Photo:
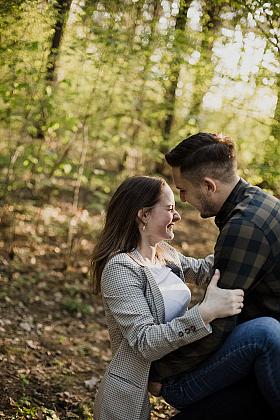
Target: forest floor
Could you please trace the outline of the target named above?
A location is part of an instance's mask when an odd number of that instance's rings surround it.
[[[100,380],[111,359],[109,336],[101,300],[91,294],[89,270],[89,256],[97,233],[102,223],[101,216],[87,210],[79,210],[75,217],[71,217],[70,206],[58,201],[43,207],[37,207],[27,202],[16,205],[4,205],[0,210],[0,402],[0,419],[52,419],[56,420],[73,419],[90,420],[95,396]],[[218,231],[212,219],[206,220],[201,219],[197,211],[186,205],[178,210],[183,218],[175,227],[175,237],[172,244],[186,255],[200,258],[212,253]],[[167,419],[176,412],[159,398],[151,398],[152,419]],[[193,305],[203,296],[203,289],[191,286]],[[69,251],[69,238],[68,231],[69,223],[71,227],[72,243],[71,255]]]

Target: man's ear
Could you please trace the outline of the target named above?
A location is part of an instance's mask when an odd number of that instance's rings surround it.
[[[217,191],[217,186],[215,181],[211,178],[204,178],[204,183],[207,190],[207,194],[210,195],[211,195]]]

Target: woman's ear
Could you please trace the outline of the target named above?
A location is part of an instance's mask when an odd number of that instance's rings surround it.
[[[211,178],[204,178],[204,182],[207,190],[207,194],[210,195],[211,195],[216,192],[217,188],[216,181]]]
[[[139,209],[138,213],[138,217],[144,224],[146,221],[147,217],[147,213],[146,213],[144,208],[140,209]]]
[[[144,221],[144,213],[143,208],[141,209],[139,209],[138,213],[138,217],[143,223]]]

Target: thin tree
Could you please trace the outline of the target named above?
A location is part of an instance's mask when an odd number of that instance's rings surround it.
[[[174,116],[176,97],[176,90],[180,75],[181,61],[181,50],[176,45],[185,30],[187,20],[187,16],[188,10],[193,0],[181,0],[180,2],[178,15],[176,15],[175,22],[174,43],[175,47],[172,53],[172,57],[170,64],[169,85],[166,89],[165,97],[164,97],[167,108],[166,118],[161,122],[162,126],[162,131],[163,141],[160,146],[160,151],[163,155],[167,153],[168,149],[168,140],[170,136],[172,125],[174,120]],[[157,163],[156,172],[162,174],[164,170],[165,163],[163,159],[162,161]]]
[[[53,30],[53,35],[51,41],[51,45],[49,54],[47,59],[47,63],[46,80],[51,81],[49,82],[54,82],[56,77],[56,70],[58,59],[59,54],[59,50],[61,43],[65,26],[66,24],[72,1],[73,0],[56,0],[53,7],[56,14],[55,22],[52,28]]]
[[[213,42],[222,24],[222,20],[220,14],[225,6],[214,2],[205,2],[202,3],[202,12],[203,16],[202,23],[202,31],[203,37],[200,48],[200,59],[196,70],[194,83],[194,91],[192,100],[192,104],[189,110],[189,114],[191,118],[195,118],[199,128],[199,115],[201,111],[204,95],[208,92],[214,72],[214,67],[211,63],[211,60],[213,52]]]
[[[254,19],[258,30],[266,39],[275,55],[278,65],[280,65],[280,39],[279,35],[280,15],[279,0],[271,0],[269,3],[264,0],[258,0],[242,2],[238,0],[234,2],[248,17],[248,12]],[[265,150],[262,168],[261,170],[264,181],[268,183],[268,187],[275,191],[277,188],[274,184],[275,179],[278,178],[278,186],[280,181],[280,172],[279,168],[280,162],[279,154],[280,142],[280,76],[277,71],[274,76],[275,81],[274,85],[277,101],[273,121],[270,128],[270,133],[265,144]]]

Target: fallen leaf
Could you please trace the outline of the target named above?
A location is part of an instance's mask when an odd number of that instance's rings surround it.
[[[94,387],[98,381],[98,378],[93,377],[92,379],[88,380],[85,381],[85,387],[91,389],[89,390],[93,390]]]
[[[37,343],[32,340],[27,340],[26,343],[29,347],[33,349],[37,349],[38,348],[38,344],[40,343]]]
[[[36,413],[37,419],[39,420],[43,420],[44,419],[44,415],[42,411],[40,410],[39,409]]]
[[[66,402],[71,402],[72,397],[73,399],[73,394],[70,392],[66,391],[64,392],[55,394],[58,395],[61,397],[60,399]]]
[[[20,323],[20,327],[24,330],[28,332],[31,332],[31,326],[30,324],[26,322],[27,323]]]

